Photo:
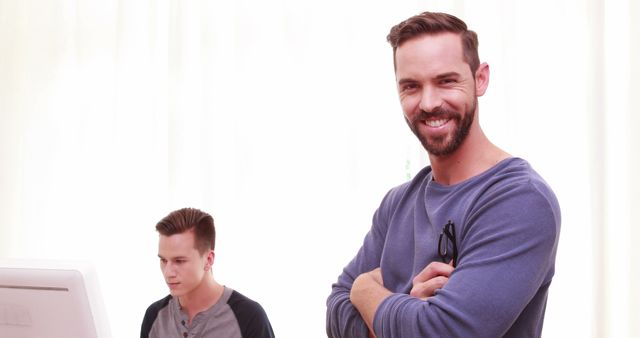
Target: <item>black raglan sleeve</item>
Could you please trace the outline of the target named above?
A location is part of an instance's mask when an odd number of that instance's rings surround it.
[[[271,325],[266,313],[260,304],[250,299],[234,290],[231,295],[228,301],[228,304],[232,310],[238,322],[243,338],[274,338],[275,336]]]
[[[167,305],[171,299],[171,295],[170,295],[150,305],[147,309],[144,316],[141,327],[140,338],[149,338],[149,333],[157,317],[159,311]]]

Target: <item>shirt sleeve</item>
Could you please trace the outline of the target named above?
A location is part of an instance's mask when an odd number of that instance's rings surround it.
[[[380,266],[380,262],[387,229],[387,217],[389,205],[388,201],[390,193],[383,200],[382,204],[374,214],[372,227],[365,237],[363,244],[354,258],[344,269],[337,282],[332,285],[332,291],[327,300],[326,325],[326,332],[329,338],[364,338],[368,337],[368,329],[360,314],[350,301],[350,293],[354,280],[361,274],[372,270]]]
[[[158,312],[168,304],[171,298],[171,295],[169,295],[164,298],[160,300],[155,302],[148,307],[145,313],[141,327],[140,338],[148,338],[152,327],[158,315]]]
[[[465,337],[496,337],[508,335],[508,331],[522,315],[544,317],[544,306],[532,305],[533,313],[528,313],[528,305],[546,299],[546,293],[554,272],[554,263],[560,226],[559,206],[552,193],[529,181],[528,184],[506,185],[476,201],[476,205],[468,215],[459,242],[459,257],[457,266],[444,287],[426,301],[397,293],[385,299],[378,308],[374,317],[373,325],[377,337],[442,337],[446,336]]]
[[[273,338],[275,335],[267,315],[261,305],[234,290],[228,302],[228,303],[235,315],[243,338]]]

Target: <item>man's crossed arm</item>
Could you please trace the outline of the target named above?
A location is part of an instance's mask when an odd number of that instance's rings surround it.
[[[350,294],[350,301],[358,311],[362,317],[370,331],[370,336],[373,336],[373,320],[377,310],[380,305],[392,292],[385,288],[382,276],[382,272],[379,267],[371,271],[363,273],[355,279]],[[434,295],[436,290],[442,288],[447,282],[450,275],[455,268],[450,264],[438,262],[433,262],[428,265],[417,275],[412,279],[413,286],[409,294],[410,296],[424,300]]]

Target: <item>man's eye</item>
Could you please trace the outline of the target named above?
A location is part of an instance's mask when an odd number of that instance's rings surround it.
[[[417,88],[417,85],[413,84],[406,84],[402,86],[401,89],[402,92],[409,91],[413,90]]]

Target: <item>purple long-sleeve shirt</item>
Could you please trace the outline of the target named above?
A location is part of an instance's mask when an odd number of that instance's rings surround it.
[[[375,314],[373,325],[377,337],[540,337],[549,286],[552,280],[560,226],[560,209],[556,197],[550,188],[525,160],[510,157],[483,173],[458,184],[445,186],[433,181],[430,167],[426,167],[412,180],[389,191],[374,215],[372,226],[355,258],[344,268],[327,301],[327,333],[329,337],[367,337],[367,328],[360,315],[350,301],[349,295],[353,282],[360,274],[381,267],[384,286],[394,293],[381,303]],[[438,239],[443,227],[449,219],[455,224],[456,240],[459,253],[455,268],[445,286],[425,301],[407,295],[412,287],[412,279],[431,262],[441,260],[438,251]]]

